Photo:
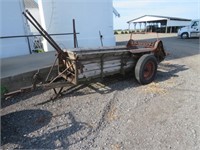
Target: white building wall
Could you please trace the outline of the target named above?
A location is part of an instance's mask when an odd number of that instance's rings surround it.
[[[181,26],[186,26],[190,25],[191,21],[181,21],[171,20],[167,20],[167,25],[168,27]]]
[[[72,19],[75,19],[76,23],[76,31],[80,33],[77,37],[79,47],[97,47],[101,46],[100,36],[99,35],[99,30],[103,36],[103,46],[115,46],[115,40],[113,32],[113,11],[112,0],[84,0],[86,1],[80,0],[40,0],[38,1],[42,27],[43,25],[44,29],[46,29],[48,33],[64,33],[73,32]],[[73,48],[73,35],[69,35],[67,36],[53,36],[56,42],[63,48]],[[45,51],[54,50],[49,46],[44,46]]]
[[[1,0],[0,3],[0,10],[1,14],[0,15],[0,37],[7,36],[11,36],[26,35],[27,32],[26,29],[25,21],[23,17],[22,12],[24,7],[22,1],[20,0]],[[29,50],[26,38],[9,38],[4,39],[0,38],[0,58],[4,58],[9,57],[22,55],[29,54]]]

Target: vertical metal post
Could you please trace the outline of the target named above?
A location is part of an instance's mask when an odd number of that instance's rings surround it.
[[[100,41],[101,42],[101,46],[103,46],[103,40],[102,42],[103,36],[99,30]]]
[[[145,23],[145,33],[147,33],[147,20]]]
[[[25,13],[24,11],[23,14],[34,27],[38,30],[40,34],[42,34],[45,39],[50,43],[52,47],[54,47],[57,52],[62,55],[63,55],[63,51],[62,50],[58,45],[51,37],[47,32],[47,30],[46,32],[38,22],[27,9]]]
[[[134,23],[134,32],[136,32],[136,27],[137,23]]]
[[[28,45],[30,54],[32,54],[30,43],[28,35],[27,37]]]
[[[170,33],[172,33],[172,27],[170,27]]]
[[[74,43],[74,48],[78,47],[77,39],[76,32],[75,23],[75,19],[73,19],[73,29]]]

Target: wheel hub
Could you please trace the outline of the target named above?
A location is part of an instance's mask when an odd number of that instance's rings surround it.
[[[147,81],[149,79],[153,76],[154,72],[154,69],[155,67],[153,62],[151,61],[149,61],[145,66],[144,73],[144,77]]]

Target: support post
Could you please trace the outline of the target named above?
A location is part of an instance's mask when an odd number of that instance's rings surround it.
[[[170,33],[172,33],[172,27],[170,27]]]
[[[136,32],[136,27],[137,23],[134,23],[134,32]]]
[[[74,42],[74,48],[78,47],[78,45],[76,33],[75,23],[75,19],[73,19],[73,28]]]
[[[29,37],[27,36],[28,45],[30,54],[32,54],[30,43]]]
[[[145,23],[145,33],[147,33],[147,20]]]

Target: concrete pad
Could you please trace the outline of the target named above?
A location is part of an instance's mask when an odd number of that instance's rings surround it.
[[[33,83],[33,77],[35,73],[39,71],[40,81],[44,81],[50,69],[50,68],[53,64],[56,58],[55,54],[57,53],[54,50],[53,52],[39,53],[28,55],[14,57],[1,59],[1,65],[0,63],[1,71],[1,85],[5,87],[10,92],[18,90],[24,87],[31,86]],[[57,68],[54,68],[52,76],[53,74],[55,77],[56,69]]]
[[[52,65],[53,64],[56,57],[55,56],[56,52],[54,50],[53,52],[39,53],[29,55],[17,56],[18,57],[5,58],[1,59],[1,65],[0,63],[1,71],[1,79],[7,77],[9,77],[17,75],[28,72],[36,70],[43,68],[46,68]]]

